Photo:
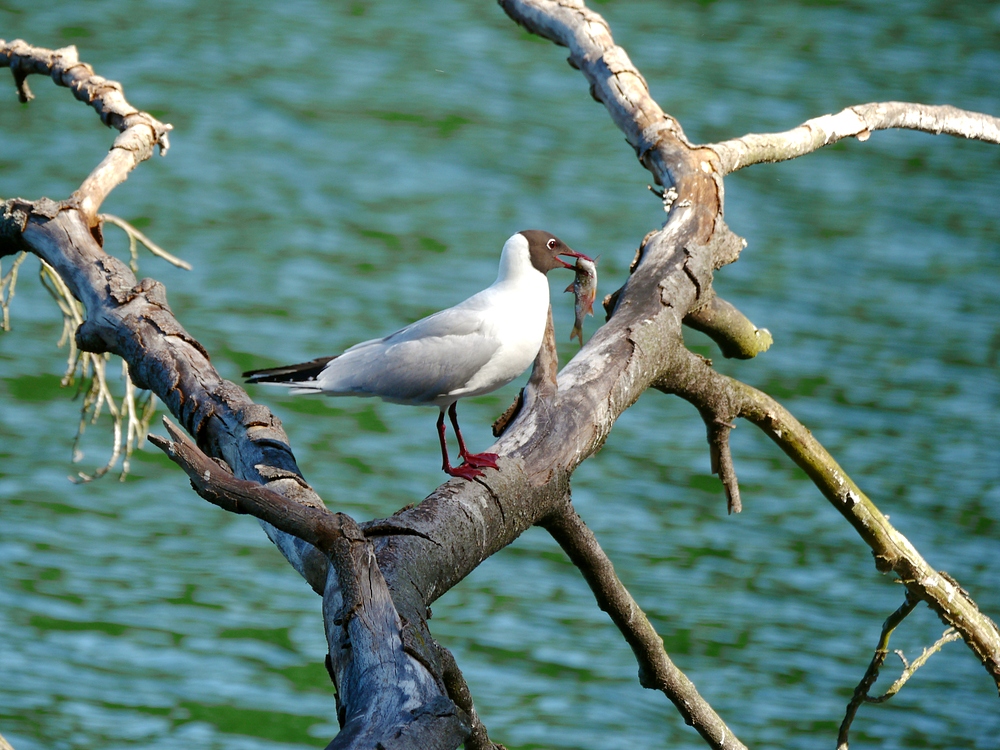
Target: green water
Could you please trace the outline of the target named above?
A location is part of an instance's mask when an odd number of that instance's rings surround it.
[[[122,82],[130,102],[175,125],[170,155],[142,165],[105,205],[196,267],[188,273],[144,257],[141,272],[165,282],[173,310],[224,374],[327,354],[455,302],[492,281],[502,240],[520,228],[545,227],[602,262],[602,294],[621,284],[638,241],[664,217],[633,154],[560,49],[525,35],[491,2],[77,3],[0,0],[0,36],[54,48],[73,43],[100,74]],[[156,452],[138,452],[129,481],[72,485],[65,476],[105,462],[107,424],[88,427],[81,464],[70,463],[79,401],[58,386],[66,352],[55,349],[62,323],[29,258],[22,268],[10,333],[0,334],[0,731],[17,748],[320,748],[336,731],[333,694],[325,674],[319,602],[249,519],[230,516],[197,499],[176,467]],[[689,341],[723,370],[769,391],[794,410],[934,566],[956,576],[991,617],[1000,617],[1000,318],[1000,148],[914,133],[880,133],[789,164],[754,168],[727,180],[727,221],[750,242],[741,260],[718,274],[718,290],[775,335],[775,347],[756,362],[725,363],[699,335]],[[731,518],[709,464],[701,420],[689,405],[651,392],[620,420],[604,449],[575,473],[573,498],[681,667],[750,747],[828,748],[885,617],[903,600],[900,587],[875,572],[868,550],[798,470],[748,424],[732,437],[746,510]],[[666,110],[699,142],[785,128],[853,103],[888,99],[944,103],[1000,115],[1000,10],[988,3],[632,2],[596,4]],[[434,605],[433,632],[456,653],[492,736],[512,748],[703,747],[661,696],[639,688],[631,654],[553,541],[532,530]],[[361,401],[299,402],[259,390],[251,394],[281,416],[303,471],[331,507],[367,520],[418,500],[442,482],[431,411]],[[852,748],[996,748],[1000,719],[994,685],[964,646],[951,643],[887,706],[861,709]],[[21,107],[7,78],[0,75],[0,196],[65,198],[99,160],[113,138],[89,110],[43,79],[32,79],[37,101]],[[463,406],[463,425],[475,450],[490,444],[489,425],[515,395],[518,384]],[[893,640],[912,657],[941,633],[941,623],[921,608]],[[569,359],[572,310],[553,282],[561,356]],[[126,242],[110,228],[109,251],[127,255]]]

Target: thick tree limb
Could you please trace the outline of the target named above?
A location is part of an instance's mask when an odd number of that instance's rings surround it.
[[[454,747],[470,733],[466,720],[446,694],[443,680],[436,677],[416,655],[408,652],[404,628],[368,540],[350,516],[290,500],[258,483],[238,479],[210,458],[167,419],[163,421],[172,439],[150,436],[151,441],[184,469],[198,495],[232,513],[249,514],[318,548],[330,561],[331,578],[324,591],[324,611],[330,655],[331,674],[338,689],[341,731],[328,748],[368,748],[382,745],[417,750]]]
[[[873,131],[898,128],[916,130],[937,135],[944,134],[1000,144],[1000,118],[959,109],[952,106],[937,106],[900,102],[884,102],[856,105],[838,112],[811,119],[794,129],[776,134],[752,134],[705,146],[717,152],[723,174],[728,174],[753,164],[777,162],[802,156],[848,137],[855,137],[861,141],[867,140]]]
[[[693,726],[712,748],[719,750],[746,750],[743,745],[699,693],[692,682],[674,664],[666,653],[662,640],[648,620],[645,614],[616,575],[612,564],[590,530],[576,512],[567,497],[563,505],[541,523],[560,545],[588,582],[601,609],[607,612],[632,649],[639,664],[639,681],[644,687],[661,691],[674,703],[688,725]]]

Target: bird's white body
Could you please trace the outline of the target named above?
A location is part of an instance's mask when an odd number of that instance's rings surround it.
[[[443,409],[460,398],[486,394],[512,381],[528,368],[536,356],[542,342],[549,303],[549,286],[546,276],[532,265],[525,238],[517,233],[504,243],[497,280],[489,287],[453,307],[437,312],[385,337],[359,343],[328,362],[313,381],[275,384],[292,386],[292,393],[319,393],[332,396],[376,396],[393,403],[433,405]]]

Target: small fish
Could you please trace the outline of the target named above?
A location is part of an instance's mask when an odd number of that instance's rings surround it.
[[[582,347],[583,343],[582,325],[585,315],[593,315],[593,305],[597,292],[597,278],[596,261],[593,262],[587,259],[578,257],[576,264],[576,274],[574,282],[567,287],[565,292],[573,292],[575,296],[575,323],[569,339],[578,338]]]

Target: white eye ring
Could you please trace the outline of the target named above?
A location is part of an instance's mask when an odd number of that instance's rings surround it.
[[[547,248],[550,250],[554,250],[556,246],[556,240],[554,239],[549,239],[546,244]]]

